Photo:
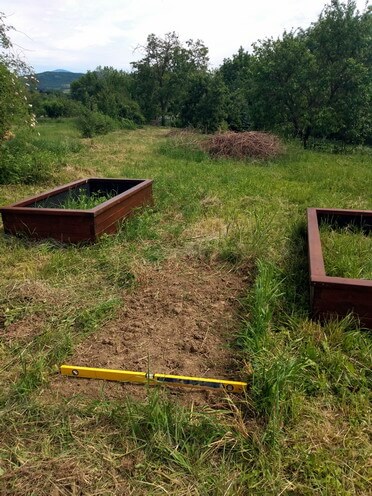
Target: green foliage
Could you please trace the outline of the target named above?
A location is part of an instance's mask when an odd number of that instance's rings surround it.
[[[318,107],[316,103],[317,95],[314,91],[313,85],[316,74],[314,56],[307,49],[305,37],[299,34],[292,33],[284,33],[282,38],[277,40],[270,39],[262,41],[254,46],[254,53],[255,57],[253,65],[252,110],[256,127],[266,129],[273,129],[278,128],[307,141],[310,132],[317,115]]]
[[[107,134],[108,133],[118,129],[120,125],[118,121],[102,113],[85,110],[78,119],[77,122],[78,129],[80,130],[84,138],[90,138],[97,135]]]
[[[133,120],[131,120],[127,118],[121,118],[119,122],[120,123],[120,127],[121,129],[134,130],[138,127]]]
[[[150,33],[145,46],[139,47],[144,56],[132,64],[133,72],[129,73],[108,67],[98,67],[71,84],[71,94],[74,101],[79,102],[93,113],[83,115],[79,124],[84,136],[106,133],[116,128],[112,121],[102,119],[101,113],[119,122],[121,128],[132,129],[146,121],[195,128],[207,133],[228,128],[234,131],[253,130],[269,130],[301,139],[305,148],[310,142],[332,140],[345,144],[372,143],[371,66],[370,34],[372,18],[370,8],[359,14],[352,0],[345,3],[333,0],[324,9],[317,20],[309,28],[286,31],[277,39],[267,38],[254,43],[252,54],[241,48],[230,58],[226,59],[216,73],[208,71],[208,50],[201,40],[182,43],[176,33],[171,32],[162,37]],[[36,103],[37,113],[51,117],[71,116],[81,112],[78,107],[73,107],[68,98],[54,95]]]
[[[126,122],[131,121],[139,125],[143,124],[144,118],[140,110],[138,103],[134,101],[131,95],[132,91],[132,76],[123,71],[119,71],[109,67],[98,67],[94,72],[89,71],[80,78],[71,84],[71,97],[80,102],[87,108],[92,111],[107,115],[113,119],[125,119]]]
[[[65,164],[66,155],[70,153],[78,153],[81,149],[82,145],[76,138],[66,137],[53,138],[41,136],[34,130],[24,130],[18,132],[16,136],[11,140],[0,142],[0,155],[2,160],[0,170],[0,184],[15,183],[22,183],[31,184],[44,182],[50,179],[59,166]]]
[[[74,101],[69,98],[65,96],[59,95],[58,96],[54,95],[50,96],[48,94],[48,97],[44,98],[41,103],[41,109],[42,115],[52,118],[68,117],[72,117],[79,116],[83,109],[82,105],[78,102]]]
[[[227,121],[232,130],[242,130],[248,127],[276,131],[300,138],[306,148],[309,138],[336,139],[346,143],[370,143],[372,123],[371,104],[371,53],[370,38],[372,17],[370,8],[360,15],[354,2],[341,3],[337,0],[333,0],[324,9],[317,20],[308,29],[286,32],[278,39],[267,38],[254,44],[252,56],[241,50],[230,59],[226,59],[219,70],[229,90],[229,100]]]
[[[91,209],[115,196],[115,194],[111,195],[106,194],[102,192],[94,192],[88,195],[85,190],[80,190],[76,192],[70,194],[59,208],[72,209]]]
[[[252,84],[252,63],[253,57],[245,51],[241,46],[237,54],[233,55],[231,59],[225,59],[218,71],[222,78],[228,90],[227,111],[226,121],[230,129],[236,131],[242,131],[250,129],[251,123],[249,96]]]
[[[51,178],[55,163],[55,156],[48,150],[39,149],[33,142],[32,136],[25,134],[21,134],[12,140],[0,143],[1,168],[0,169],[0,184],[14,183],[18,183],[22,182],[28,184],[36,183],[45,181]]]
[[[193,127],[207,133],[215,132],[223,126],[226,115],[226,88],[221,78],[216,74],[204,72],[195,74],[191,77],[188,86],[188,92],[182,102],[180,110],[180,123],[182,127]]]
[[[6,137],[6,133],[16,124],[20,124],[29,119],[28,108],[23,97],[24,93],[24,88],[21,83],[19,78],[0,62],[0,141]]]
[[[314,92],[318,93],[320,101],[318,116],[312,134],[318,133],[350,143],[358,142],[363,143],[366,139],[370,141],[372,136],[372,91],[371,87],[372,71],[371,41],[372,25],[372,11],[369,6],[362,15],[357,11],[355,1],[349,1],[344,4],[337,0],[333,0],[324,9],[316,23],[312,24],[306,32],[307,45],[308,49],[315,57],[317,69],[316,78],[313,82]]]
[[[6,25],[6,16],[0,12],[0,159],[1,163],[0,172],[0,184],[20,182],[33,183],[45,180],[50,177],[53,168],[51,155],[48,151],[39,149],[31,144],[30,135],[22,133],[22,129],[35,127],[35,115],[29,112],[32,106],[29,102],[27,88],[34,79],[30,69],[13,50],[13,46],[8,34],[14,27]],[[15,139],[14,131],[19,134]]]
[[[366,56],[370,19],[367,14],[359,15],[353,2],[342,4],[334,0],[321,14],[318,21],[305,32],[285,34],[281,40],[274,41],[269,40],[256,47],[258,80],[255,90],[256,104],[261,104],[263,110],[261,124],[265,121],[270,125],[268,115],[272,117],[271,125],[289,126],[289,131],[303,140],[305,147],[310,136],[336,138],[346,141],[355,141],[362,142],[369,132],[371,115],[369,111],[371,94],[369,82],[371,75]],[[275,81],[275,94],[269,84]]]
[[[29,111],[30,108],[27,99],[26,80],[32,79],[31,70],[19,57],[13,50],[13,46],[8,34],[14,27],[6,25],[6,16],[0,12],[0,142],[7,138],[7,134],[14,125],[31,126],[35,125],[33,117]]]
[[[201,40],[188,40],[184,46],[174,31],[166,34],[164,38],[157,37],[154,33],[148,36],[146,46],[142,47],[145,56],[137,62],[133,62],[135,95],[147,120],[156,120],[160,117],[162,126],[166,124],[167,117],[174,117],[178,115],[179,109],[187,92],[189,78],[196,73],[203,73],[207,70],[208,56],[208,50]]]
[[[55,118],[65,116],[65,107],[63,103],[60,99],[55,98],[55,99],[45,102],[44,105],[45,112],[48,117]]]
[[[7,24],[7,19],[6,15],[2,12],[0,12],[0,63],[6,66],[10,71],[20,75],[28,75],[31,73],[30,68],[13,50],[13,44],[10,38],[8,33],[14,29],[14,27]]]

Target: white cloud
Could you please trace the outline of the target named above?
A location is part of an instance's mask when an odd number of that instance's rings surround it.
[[[145,44],[147,35],[153,33],[161,36],[170,31],[176,31],[182,40],[201,38],[209,49],[211,63],[215,66],[237,51],[241,45],[247,50],[253,41],[271,36],[277,37],[286,29],[309,26],[311,22],[316,20],[324,4],[324,0],[264,0],[257,2],[246,0],[236,0],[229,3],[218,0],[190,0],[186,1],[166,0],[37,0],[31,3],[26,0],[3,0],[0,10],[9,16],[9,23],[14,25],[19,32],[12,34],[12,39],[25,50],[25,54],[30,63],[38,70],[61,68],[80,70],[94,69],[98,65],[111,65],[115,67],[129,69],[131,61],[141,55],[137,52],[133,53],[134,48],[140,44]],[[358,0],[357,5],[362,10],[364,6],[364,0]]]

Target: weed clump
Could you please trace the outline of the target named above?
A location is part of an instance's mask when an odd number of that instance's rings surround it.
[[[136,124],[133,120],[126,118],[114,118],[100,112],[85,110],[77,120],[77,126],[81,133],[83,138],[91,138],[98,135],[103,135],[121,129],[133,130],[137,128]]]
[[[57,158],[51,151],[39,146],[31,136],[21,134],[13,139],[0,143],[0,160],[1,164],[0,171],[0,184],[20,183],[33,184],[50,179],[56,166]]]
[[[77,121],[77,128],[82,132],[82,137],[87,138],[91,138],[96,135],[100,135],[109,133],[118,129],[119,125],[118,121],[110,117],[99,112],[93,112],[88,110],[83,112]]]
[[[93,208],[110,199],[117,195],[117,192],[113,191],[112,193],[106,194],[103,192],[94,192],[89,195],[83,190],[79,188],[78,195],[70,193],[67,198],[60,206],[60,208],[69,209],[89,209]]]
[[[61,166],[65,165],[66,155],[70,153],[78,153],[82,148],[81,143],[76,139],[66,137],[63,139],[51,139],[42,137],[36,132],[20,130],[16,135],[10,132],[7,133],[7,139],[0,142],[0,184],[18,184],[16,183],[33,184],[41,183],[51,179],[53,175]]]
[[[212,136],[203,143],[203,147],[211,156],[218,157],[230,157],[240,159],[248,158],[267,159],[276,158],[284,152],[284,148],[280,140],[276,135],[269,133],[253,131],[239,133],[233,132],[220,133]]]

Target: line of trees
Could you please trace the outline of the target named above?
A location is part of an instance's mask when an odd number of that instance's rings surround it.
[[[237,131],[253,129],[270,130],[301,139],[305,148],[311,138],[337,139],[345,143],[372,143],[371,105],[372,83],[372,24],[371,7],[359,13],[353,0],[343,4],[338,0],[333,0],[323,10],[318,19],[307,29],[299,29],[286,32],[278,39],[269,38],[256,42],[249,53],[242,48],[215,70],[209,69],[208,49],[201,40],[182,42],[174,31],[161,38],[153,34],[148,36],[146,44],[138,48],[144,56],[133,64],[131,73],[106,67],[87,73],[71,85],[71,99],[64,97],[44,97],[40,110],[51,116],[91,113],[98,117],[102,115],[122,125],[150,123],[197,128],[205,132],[213,132],[219,129],[231,129]]]
[[[284,129],[291,134],[301,138],[305,147],[310,137],[324,137],[341,140],[345,142],[371,142],[371,87],[372,25],[371,8],[362,14],[357,13],[354,1],[343,4],[333,0],[323,11],[318,20],[306,30],[287,32],[278,40],[268,39],[254,45],[253,53],[250,64],[252,77],[247,97],[252,113],[252,122],[255,127]]]

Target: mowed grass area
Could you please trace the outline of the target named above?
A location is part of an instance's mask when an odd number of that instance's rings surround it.
[[[305,223],[307,207],[371,209],[372,160],[370,154],[335,155],[302,150],[294,144],[288,144],[286,154],[276,161],[264,163],[209,159],[203,152],[177,147],[166,129],[152,128],[117,132],[91,140],[82,140],[72,154],[69,142],[79,140],[71,121],[46,122],[39,126],[40,137],[49,147],[67,143],[63,162],[48,184],[0,186],[0,205],[5,205],[55,185],[87,176],[154,178],[154,205],[127,221],[116,235],[104,237],[93,246],[62,246],[49,241],[35,243],[0,234],[0,260],[3,274],[0,280],[0,495],[139,495],[143,494],[202,495],[361,495],[370,494],[370,397],[371,335],[350,318],[324,325],[308,320],[309,300]],[[78,344],[113,320],[135,281],[139,265],[158,264],[174,255],[218,260],[233,270],[243,267],[252,282],[241,299],[241,332],[231,340],[241,364],[241,379],[250,381],[248,396],[227,398],[219,409],[184,407],[165,391],[150,390],[146,402],[108,400],[104,394],[92,400],[83,396],[48,401],[48,388],[58,366],[69,359]],[[355,266],[363,262],[355,257]]]

